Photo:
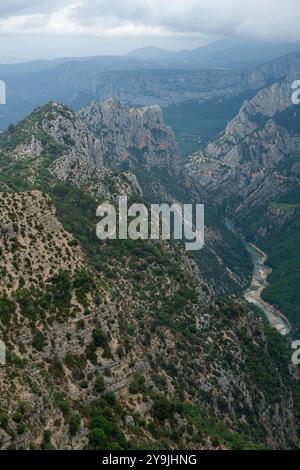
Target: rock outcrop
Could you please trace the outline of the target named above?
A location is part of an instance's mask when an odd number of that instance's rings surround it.
[[[99,139],[101,143],[101,153],[106,163],[111,167],[118,170],[133,167],[137,164],[145,168],[145,171],[152,169],[165,170],[169,173],[174,175],[178,175],[180,171],[180,159],[178,147],[173,132],[164,123],[161,109],[158,105],[137,109],[129,109],[114,99],[109,99],[101,103],[93,103],[80,111],[79,115],[89,128]]]

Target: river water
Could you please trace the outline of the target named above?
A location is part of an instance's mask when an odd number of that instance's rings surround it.
[[[262,299],[262,292],[268,287],[268,277],[272,270],[271,268],[266,265],[267,259],[267,254],[254,245],[249,243],[244,239],[242,239],[247,250],[251,255],[253,263],[253,271],[251,283],[248,289],[244,293],[244,297],[246,301],[257,306],[261,310],[264,312],[270,323],[270,325],[277,329],[282,335],[288,335],[291,330],[291,326],[287,318],[277,309]],[[226,219],[226,224],[227,228],[235,233],[237,233],[234,227],[230,221]]]

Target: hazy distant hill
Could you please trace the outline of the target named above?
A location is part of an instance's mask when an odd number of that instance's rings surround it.
[[[0,73],[1,79],[9,75],[27,73],[37,72],[49,69],[57,66],[66,62],[71,59],[60,58],[53,60],[38,60],[20,63],[6,63],[0,64]]]
[[[167,59],[172,59],[177,56],[178,52],[160,48],[152,46],[148,46],[150,47],[145,47],[134,50],[128,53],[127,57],[133,57],[140,60],[151,60],[158,61]]]
[[[300,43],[276,43],[248,40],[237,41],[235,40],[224,40],[218,42],[197,48],[193,50],[172,51],[153,47],[148,47],[132,51],[128,56],[141,60],[162,63],[166,66],[171,67],[198,68],[225,68],[248,67],[255,66],[274,59],[279,56],[294,52],[300,49]]]

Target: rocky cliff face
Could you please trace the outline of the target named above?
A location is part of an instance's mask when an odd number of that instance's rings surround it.
[[[128,71],[104,74],[95,78],[90,85],[85,88],[85,94],[98,100],[104,100],[113,95],[125,103],[131,103],[137,106],[154,105],[158,103],[162,106],[181,103],[185,101],[194,100],[203,101],[240,95],[248,90],[259,90],[288,78],[292,80],[298,79],[298,72],[300,64],[300,53],[296,52],[275,59],[248,71],[235,70],[231,71],[225,70],[186,70],[142,71],[138,72]]]
[[[79,115],[89,128],[101,141],[101,151],[103,158],[109,166],[116,169],[133,167],[137,164],[143,166],[146,171],[150,169],[156,168],[160,170],[165,170],[171,174],[178,175],[180,171],[180,159],[179,152],[173,132],[164,123],[161,109],[158,105],[137,109],[129,109],[116,100],[110,99],[101,103],[93,103],[80,111]]]
[[[49,104],[35,111],[14,129],[4,135],[2,139],[2,151],[11,161],[11,166],[22,165],[21,173],[28,183],[35,184],[42,178],[45,171],[53,175],[53,177],[61,181],[70,183],[98,197],[110,197],[115,194],[141,195],[142,191],[135,176],[127,170],[116,175],[113,171],[104,161],[102,148],[103,144],[88,128],[84,121],[72,110],[56,102],[50,102]],[[5,164],[2,170],[5,175]]]
[[[238,115],[227,126],[226,130],[219,140],[211,144],[201,154],[192,156],[186,167],[187,173],[199,188],[210,193],[218,204],[228,204],[239,212],[252,210],[253,206],[259,207],[275,199],[279,196],[299,186],[299,162],[300,140],[299,133],[289,131],[276,116],[292,107],[292,81],[290,78],[262,90],[251,100],[244,103]],[[295,76],[294,68],[287,74]],[[295,106],[294,112],[296,121],[298,111]]]
[[[259,90],[285,79],[285,77],[296,80],[300,62],[300,53],[296,52],[276,59],[249,71],[203,70],[183,70],[179,71],[175,70],[153,71],[149,70],[137,72],[129,71],[114,73],[107,73],[97,77],[85,88],[83,95],[87,95],[91,99],[104,100],[113,95],[125,103],[131,103],[136,106],[148,106],[158,103],[162,106],[181,103],[191,100],[207,101],[227,97],[237,96],[248,90]]]
[[[7,150],[15,161],[26,160],[31,162],[28,176],[33,182],[39,171],[46,163],[50,172],[62,181],[67,181],[98,196],[104,196],[109,193],[108,186],[120,189],[122,179],[115,174],[123,175],[123,192],[130,194],[142,194],[134,173],[136,166],[146,173],[154,169],[178,176],[180,172],[180,157],[175,138],[171,130],[164,124],[161,111],[158,106],[131,110],[123,106],[117,101],[111,99],[102,103],[94,103],[77,114],[70,109],[56,102],[52,102],[47,106],[39,108],[19,125],[17,133],[23,136],[15,148],[9,143],[14,142],[14,132],[7,133],[5,143]]]

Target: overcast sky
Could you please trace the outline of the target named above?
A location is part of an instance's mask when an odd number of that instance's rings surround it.
[[[300,0],[139,0],[0,0],[0,63],[10,58],[23,59],[82,55],[123,54],[135,48],[150,45],[174,49],[191,48],[214,41],[223,37],[236,37],[247,36],[272,41],[276,40],[292,42],[300,39]]]

